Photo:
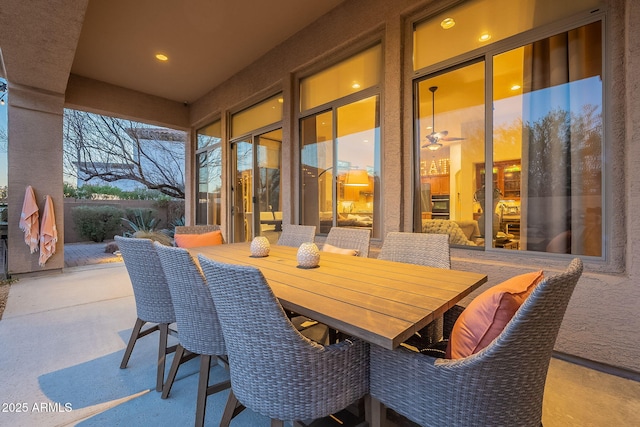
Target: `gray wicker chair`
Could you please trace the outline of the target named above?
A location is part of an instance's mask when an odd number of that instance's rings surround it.
[[[169,325],[175,322],[174,310],[167,282],[161,267],[160,262],[152,241],[147,239],[129,238],[115,236],[115,240],[121,253],[132,284],[136,307],[137,317],[120,366],[121,370],[126,368],[137,339],[156,331],[160,332],[157,366],[156,390],[161,391],[163,387],[166,355],[176,350],[176,346],[167,346],[170,330]],[[154,326],[141,330],[146,323],[154,323]]]
[[[449,236],[445,234],[434,234],[399,232],[388,232],[385,238],[378,259],[394,261],[440,268],[451,269],[450,254]],[[419,340],[425,344],[430,344],[443,338],[443,326],[446,321],[447,314],[443,317],[437,318],[418,333]]]
[[[194,226],[175,226],[175,234],[201,234],[213,231],[221,230],[219,225],[196,225]]]
[[[361,398],[368,392],[368,344],[355,338],[328,346],[322,346],[302,336],[289,322],[285,313],[260,271],[253,267],[224,264],[206,258],[200,255],[198,259],[206,277],[222,326],[228,351],[232,390],[220,425],[227,425],[235,412],[239,410],[238,403],[272,419],[272,425],[283,425],[282,420],[307,420],[321,418],[339,411]],[[238,319],[248,319],[252,322],[242,322]]]
[[[387,407],[423,426],[445,425],[452,426],[541,426],[544,387],[549,363],[560,326],[573,291],[582,272],[582,261],[576,257],[570,264],[565,272],[545,279],[537,286],[499,336],[483,350],[466,358],[455,360],[438,359],[401,348],[391,351],[371,345],[371,395]],[[373,410],[380,415],[383,408],[377,407],[374,400]]]
[[[445,234],[410,233],[406,232],[388,232],[385,238],[378,259],[402,262],[420,265],[450,269],[451,265],[450,260],[449,236]]]
[[[176,320],[179,332],[179,343],[162,394],[163,399],[168,397],[179,367],[184,362],[200,355],[200,367],[196,409],[195,426],[202,426],[204,422],[207,396],[230,387],[230,381],[225,381],[209,386],[209,372],[212,359],[217,362],[220,356],[225,360],[226,350],[221,328],[211,296],[206,284],[206,280],[187,250],[181,248],[169,247],[156,244],[156,249],[164,272],[166,276],[176,315]]]
[[[314,242],[316,226],[284,224],[282,226],[283,229],[281,234],[277,243],[279,245],[297,247],[306,242]]]
[[[329,232],[324,243],[341,248],[358,250],[358,257],[368,257],[369,252],[371,229],[365,229],[348,228],[338,227],[332,227]]]

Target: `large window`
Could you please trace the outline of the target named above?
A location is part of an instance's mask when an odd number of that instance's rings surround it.
[[[197,181],[196,224],[221,224],[221,201],[222,179],[222,149],[221,145],[222,137],[220,119],[202,128],[197,130],[197,149],[196,153]]]
[[[538,38],[516,34],[503,44],[488,45],[460,65],[441,69],[432,63],[415,82],[416,106],[416,180],[416,231],[430,232],[434,228],[434,218],[454,221],[465,234],[452,244],[504,249],[574,254],[599,257],[603,256],[602,193],[603,141],[602,23],[594,22],[555,32],[553,36]],[[465,19],[456,19],[458,9],[444,13],[459,23]],[[486,16],[486,31],[489,35],[493,18]],[[512,46],[522,38],[521,47],[505,49],[501,46]],[[455,46],[464,44],[453,35],[451,43]],[[466,6],[482,4],[489,2],[471,2]],[[443,21],[441,15],[433,21]],[[542,2],[531,2],[539,7]],[[415,27],[424,29],[424,23]]]
[[[463,228],[475,219],[479,221],[479,229],[468,235],[466,239],[451,240],[451,244],[480,244],[483,223],[479,217],[478,208],[474,203],[474,164],[484,164],[485,144],[485,91],[485,68],[483,60],[434,76],[430,76],[416,81],[415,87],[417,103],[416,133],[418,141],[419,201],[420,218],[425,232],[432,231],[433,227],[442,224],[432,224],[431,220],[456,220]]]
[[[272,243],[276,243],[281,232],[282,218],[282,199],[280,189],[282,142],[282,131],[280,123],[283,115],[283,101],[282,94],[277,94],[259,103],[232,115],[231,120],[232,133],[231,150],[231,166],[232,182],[230,187],[232,231],[231,238],[233,242],[250,241],[254,236],[261,235],[266,236]]]
[[[301,107],[312,108],[300,120],[301,140],[301,216],[303,224],[316,226],[317,232],[325,234],[334,226],[372,229],[374,237],[378,232],[380,177],[380,140],[379,117],[380,103],[379,90],[381,62],[381,46],[377,45],[320,73],[301,80]]]

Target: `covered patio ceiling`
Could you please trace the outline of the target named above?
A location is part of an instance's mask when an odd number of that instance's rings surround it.
[[[192,0],[185,2],[170,0],[36,0],[27,2],[0,0],[0,76],[7,78],[10,87],[18,85],[56,93],[64,93],[71,74],[175,101],[192,103],[273,48],[340,4],[344,0],[325,0],[318,2],[291,0],[275,0],[268,2],[257,0]],[[154,57],[159,53],[165,54],[169,59],[163,63]]]

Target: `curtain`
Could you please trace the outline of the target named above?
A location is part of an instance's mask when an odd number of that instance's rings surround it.
[[[597,22],[525,46],[524,64],[523,131],[523,196],[522,205],[526,249],[530,250],[600,256],[602,236],[601,220],[602,196],[601,179],[602,113],[602,96],[601,23]]]

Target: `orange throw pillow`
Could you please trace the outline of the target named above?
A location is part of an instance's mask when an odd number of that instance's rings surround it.
[[[502,331],[521,305],[536,286],[543,278],[543,271],[538,271],[517,276],[503,282],[487,290],[474,299],[460,315],[453,327],[446,352],[446,357],[453,359],[463,358],[478,352],[490,344]]]
[[[223,243],[222,235],[221,230],[215,230],[215,231],[199,234],[174,234],[174,240],[177,246],[183,248],[190,248],[194,247],[205,246],[218,245]]]

